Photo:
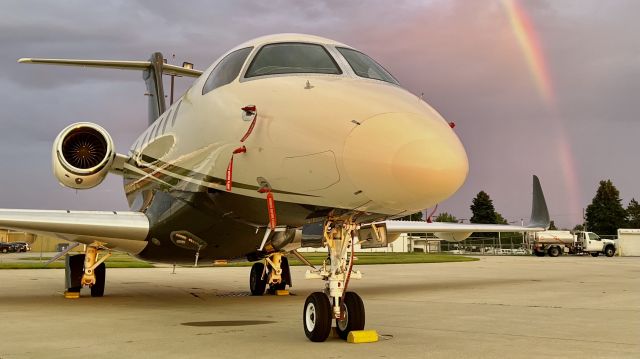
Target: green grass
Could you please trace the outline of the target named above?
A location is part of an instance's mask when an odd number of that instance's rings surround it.
[[[443,254],[407,253],[355,253],[356,260],[353,264],[358,265],[398,264],[423,263],[437,263],[456,262],[475,261],[479,259],[475,258],[457,255]],[[302,253],[302,255],[314,265],[320,265],[328,255],[325,253]],[[251,262],[234,262],[226,264],[216,264],[212,266],[218,267],[251,266]],[[296,258],[292,256],[288,256],[290,265],[295,266],[300,266],[305,265]]]
[[[399,264],[420,263],[435,263],[458,262],[475,261],[479,259],[458,255],[442,254],[404,253],[355,253],[356,260],[355,265]],[[0,262],[0,269],[59,269],[64,268],[64,257],[52,263],[48,266],[44,268],[44,262],[48,261],[51,257],[43,257],[41,263],[38,256],[34,257],[24,257],[12,262]],[[126,254],[120,253],[114,253],[105,263],[108,268],[154,268],[153,264],[140,260]],[[326,253],[303,253],[303,256],[314,265],[320,265],[326,257]],[[217,264],[213,265],[201,262],[198,267],[247,267],[253,264],[250,262],[233,262],[226,264]],[[289,263],[293,266],[303,266],[304,264],[294,257],[289,255]]]
[[[19,260],[12,262],[0,262],[0,269],[59,269],[64,268],[64,257],[61,258],[45,267],[44,263],[53,257],[43,257],[41,263],[39,255],[32,257],[22,257],[17,259]],[[113,253],[113,255],[105,261],[106,267],[109,268],[153,268],[154,266],[150,263],[143,261],[124,253]]]
[[[58,262],[51,263],[50,265],[45,267],[44,263],[34,262],[12,262],[8,263],[0,263],[0,270],[3,269],[64,269],[64,263]],[[124,262],[112,262],[106,261],[106,268],[153,268],[154,266],[150,263],[139,261],[141,262],[132,262],[128,263]]]

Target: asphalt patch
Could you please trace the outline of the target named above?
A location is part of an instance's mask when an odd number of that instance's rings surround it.
[[[201,327],[217,327],[238,326],[243,326],[260,325],[277,323],[273,321],[247,320],[237,320],[233,321],[208,321],[192,322],[180,323],[184,326]]]

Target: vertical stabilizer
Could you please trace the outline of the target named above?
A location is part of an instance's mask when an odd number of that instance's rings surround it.
[[[150,65],[147,69],[143,71],[143,78],[146,84],[148,100],[148,123],[151,124],[166,110],[166,105],[162,79],[164,62],[163,55],[159,52],[154,52],[149,59]]]
[[[529,227],[535,227],[548,228],[550,224],[550,218],[544,195],[540,183],[539,179],[535,174],[533,177],[533,187],[532,206],[532,210],[530,220]]]

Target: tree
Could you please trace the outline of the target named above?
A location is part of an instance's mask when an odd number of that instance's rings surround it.
[[[613,235],[617,233],[617,229],[625,226],[627,222],[627,211],[622,207],[619,191],[610,180],[604,180],[600,182],[596,195],[586,210],[587,230],[603,235]]]
[[[496,212],[492,201],[487,193],[481,190],[473,200],[470,208],[472,212],[472,216],[470,220],[471,223],[490,224],[494,224],[498,223],[497,218]]]
[[[399,220],[410,221],[421,221],[423,220],[423,216],[422,212],[418,212],[399,218]]]
[[[626,210],[627,214],[628,220],[627,226],[630,228],[640,228],[640,204],[634,199],[636,198],[632,198]]]
[[[496,224],[508,224],[508,222],[500,213],[496,212],[495,211],[496,217]]]
[[[551,220],[549,224],[549,226],[548,230],[556,230],[558,229],[555,224],[554,220]]]
[[[584,231],[584,225],[582,224],[578,224],[574,226],[573,230],[574,232],[577,231]]]
[[[488,224],[497,224],[501,223],[506,223],[506,221],[500,214],[496,212],[491,199],[487,193],[481,190],[473,200],[470,208],[472,212],[472,216],[470,220],[471,223]],[[494,232],[490,233],[474,233],[471,235],[474,237],[480,236],[485,237],[496,237],[498,234]]]
[[[441,212],[434,220],[434,222],[441,222],[458,223],[458,219],[454,216],[446,212]]]

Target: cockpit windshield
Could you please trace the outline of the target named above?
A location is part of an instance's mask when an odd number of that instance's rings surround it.
[[[368,56],[358,51],[349,48],[337,47],[336,49],[342,54],[356,74],[361,77],[379,80],[399,85],[398,81],[387,71],[380,65]]]
[[[244,77],[251,77],[278,74],[305,73],[338,74],[342,73],[335,61],[324,47],[316,44],[302,43],[277,43],[265,45],[261,48],[255,56]]]

